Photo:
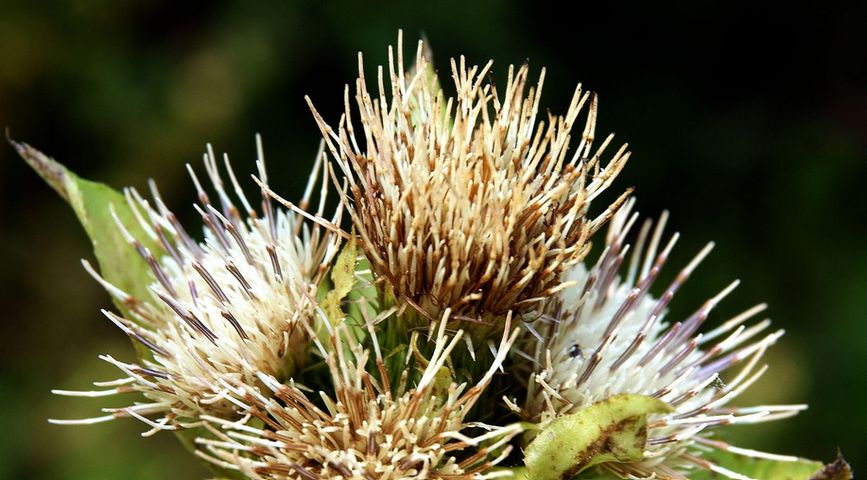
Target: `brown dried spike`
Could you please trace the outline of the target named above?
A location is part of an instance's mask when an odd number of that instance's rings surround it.
[[[622,147],[604,167],[599,158],[610,142],[610,136],[593,152],[597,98],[578,87],[565,116],[536,122],[544,70],[537,85],[528,89],[528,66],[510,67],[505,91],[498,93],[486,76],[491,65],[467,67],[463,58],[451,65],[457,96],[442,101],[436,87],[423,78],[428,60],[419,53],[413,75],[404,75],[392,58],[387,79],[380,68],[377,85],[392,84],[375,99],[367,89],[361,64],[355,98],[362,142],[358,142],[348,107],[335,133],[309,102],[335,164],[348,180],[347,207],[365,253],[376,275],[388,281],[397,297],[437,318],[449,307],[457,318],[480,319],[489,315],[500,316],[513,309],[518,313],[534,310],[561,282],[562,272],[585,258],[589,236],[610,218],[625,196],[594,220],[586,218],[591,201],[609,186],[630,156]],[[570,134],[582,110],[587,112],[578,147],[569,152]]]
[[[253,470],[268,478],[361,478],[370,480],[433,479],[468,480],[492,473],[492,468],[509,455],[511,440],[524,428],[517,424],[498,426],[469,422],[466,416],[501,366],[518,334],[519,328],[512,329],[510,316],[505,320],[503,337],[493,350],[494,358],[486,373],[472,386],[451,384],[446,395],[434,387],[439,373],[449,361],[464,332],[446,335],[447,317],[446,313],[435,329],[433,351],[429,358],[415,357],[408,369],[420,369],[421,377],[412,385],[404,381],[392,392],[386,390],[367,373],[374,360],[378,366],[382,360],[375,328],[368,324],[373,351],[357,341],[344,324],[338,324],[330,338],[332,351],[322,349],[333,385],[333,394],[318,392],[324,407],[316,407],[295,384],[285,385],[265,376],[259,377],[272,394],[252,394],[244,400],[252,406],[242,420],[236,422],[211,416],[209,430],[219,433],[219,441],[198,440],[209,447],[208,461],[238,466],[242,472]],[[269,469],[277,466],[288,466],[294,470],[287,473]],[[486,432],[473,438],[474,426]]]

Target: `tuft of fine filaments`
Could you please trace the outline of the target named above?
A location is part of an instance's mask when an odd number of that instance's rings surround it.
[[[260,376],[271,392],[260,392],[255,389],[239,390],[236,394],[251,406],[248,415],[237,422],[208,416],[208,427],[216,439],[198,439],[205,449],[198,455],[224,468],[239,471],[254,480],[277,479],[309,480],[326,478],[380,480],[436,479],[465,480],[493,478],[509,474],[492,469],[511,452],[510,440],[523,430],[517,424],[501,426],[468,422],[465,418],[483,393],[506,357],[519,331],[510,329],[511,317],[507,318],[505,332],[487,373],[473,386],[451,382],[447,365],[452,351],[462,338],[463,330],[448,336],[446,326],[450,312],[446,311],[442,319],[436,323],[432,354],[421,363],[408,364],[397,385],[391,385],[373,324],[367,323],[373,348],[363,347],[342,323],[331,332],[331,350],[319,345],[322,355],[326,358],[334,395],[319,392],[323,408],[293,383],[282,384],[270,376]]]
[[[191,166],[187,166],[199,198],[195,208],[202,218],[205,240],[199,243],[188,234],[162,200],[155,184],[151,183],[152,202],[144,199],[134,188],[125,190],[127,201],[150,243],[160,246],[158,251],[151,251],[115,216],[117,226],[130,244],[149,264],[155,279],[150,298],[134,298],[102,278],[86,261],[85,268],[114,298],[129,307],[128,319],[110,311],[102,312],[115,325],[150,352],[146,359],[130,364],[106,355],[100,357],[120,369],[125,376],[115,381],[97,384],[108,389],[92,391],[54,391],[59,394],[78,396],[106,396],[129,392],[141,392],[148,401],[120,408],[106,408],[107,416],[80,420],[53,420],[57,423],[92,423],[122,417],[134,417],[153,427],[147,434],[160,430],[173,430],[196,424],[202,414],[235,418],[248,406],[231,395],[233,385],[259,385],[258,375],[265,374],[284,380],[302,369],[308,357],[316,287],[338,249],[337,238],[316,224],[305,221],[299,214],[276,207],[268,194],[264,155],[257,135],[259,181],[263,186],[260,215],[246,197],[226,156],[222,162],[230,180],[227,186],[220,173],[220,166],[210,146],[204,157],[205,170],[217,197],[212,199]],[[317,214],[323,215],[328,184],[321,150],[300,205],[307,209],[317,183],[320,187]],[[340,208],[332,221],[339,222]],[[231,191],[241,206],[232,199]]]
[[[704,333],[698,333],[712,311],[738,284],[737,280],[709,299],[685,320],[670,321],[665,317],[670,300],[714,246],[708,243],[677,275],[658,298],[650,293],[679,236],[675,233],[666,240],[662,237],[668,213],[661,216],[655,227],[649,219],[642,225],[631,253],[626,238],[639,216],[631,211],[635,200],[631,198],[612,220],[603,253],[591,268],[581,263],[566,274],[576,285],[561,292],[541,320],[528,328],[525,352],[531,370],[526,399],[520,405],[510,402],[526,419],[544,425],[560,415],[572,413],[617,394],[630,393],[656,397],[674,408],[670,414],[651,416],[648,425],[648,439],[644,461],[629,464],[607,463],[605,468],[623,478],[688,479],[682,472],[694,468],[709,469],[734,480],[748,478],[700,458],[702,450],[717,449],[754,457],[793,461],[797,458],[735,447],[714,438],[715,428],[726,425],[759,423],[788,417],[804,409],[806,405],[767,405],[731,408],[728,404],[763,375],[768,367],[759,363],[764,353],[783,333],[782,329],[768,333],[769,319],[748,325],[748,321],[767,307],[763,304],[754,306]],[[723,383],[722,373],[740,367]]]
[[[545,75],[544,69],[534,86],[530,80],[528,66],[510,67],[504,90],[497,90],[488,76],[492,64],[468,66],[463,57],[450,65],[456,96],[447,99],[432,78],[423,43],[419,42],[413,73],[405,73],[401,39],[396,53],[389,47],[389,70],[378,69],[372,96],[360,53],[353,112],[348,85],[344,93],[345,111],[335,129],[328,125],[310,104],[337,168],[349,185],[345,187],[335,180],[373,270],[397,296],[434,320],[447,308],[453,310],[453,319],[484,320],[510,312],[523,313],[537,307],[562,287],[561,274],[585,257],[589,236],[602,225],[625,196],[593,219],[586,218],[591,201],[608,187],[630,156],[624,144],[604,164],[602,158],[612,141],[612,135],[596,144],[597,97],[578,86],[564,116],[539,117],[539,101]],[[573,150],[569,148],[573,134],[578,138]]]

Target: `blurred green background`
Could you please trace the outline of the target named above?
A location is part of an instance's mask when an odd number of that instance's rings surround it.
[[[309,93],[328,120],[339,116],[343,85],[354,80],[357,50],[365,51],[369,70],[386,59],[386,48],[403,26],[411,50],[422,31],[429,37],[440,73],[448,73],[448,58],[464,53],[472,63],[495,59],[494,76],[502,84],[507,64],[529,60],[534,70],[549,67],[542,106],[562,114],[577,81],[600,93],[599,129],[630,143],[635,155],[616,186],[636,186],[640,211],[651,216],[670,208],[673,226],[683,234],[673,262],[682,264],[710,239],[718,246],[674,302],[672,315],[685,315],[735,277],[743,284],[709,320],[716,323],[759,301],[768,301],[775,324],[789,332],[768,356],[771,372],[738,403],[807,402],[812,407],[797,418],[756,428],[741,427],[729,435],[748,446],[830,460],[839,446],[857,468],[867,456],[863,399],[867,389],[867,35],[865,4],[805,9],[741,8],[729,2],[699,1],[665,7],[579,6],[579,15],[521,1],[452,1],[368,5],[361,2],[186,2],[81,0],[66,2],[1,1],[0,6],[0,124],[10,127],[13,138],[33,144],[85,176],[118,185],[144,186],[148,176],[159,181],[166,199],[191,222],[193,194],[182,163],[199,163],[206,140],[231,155],[239,171],[253,172],[254,132],[263,133],[275,187],[290,198],[298,196],[320,135],[302,98]],[[133,356],[125,338],[98,313],[110,301],[80,267],[79,257],[91,258],[89,244],[71,212],[8,147],[0,148],[0,427],[0,479],[112,479],[203,478],[206,472],[167,435],[141,439],[142,425],[132,421],[77,428],[49,426],[44,419],[95,415],[104,402],[54,398],[50,388],[85,388],[90,380],[114,378],[114,372],[95,357],[105,351],[127,360]]]

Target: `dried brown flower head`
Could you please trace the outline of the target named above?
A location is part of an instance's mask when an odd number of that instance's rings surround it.
[[[432,355],[419,363],[414,362],[420,376],[413,380],[408,373],[413,367],[409,365],[397,386],[391,386],[373,326],[369,326],[374,351],[356,342],[342,323],[331,334],[332,348],[328,353],[320,346],[327,362],[335,396],[319,392],[324,408],[312,401],[304,391],[293,383],[283,384],[263,374],[262,381],[272,389],[264,394],[255,389],[240,389],[234,394],[248,404],[249,415],[237,421],[211,417],[208,427],[216,438],[196,440],[206,449],[198,452],[200,456],[226,469],[238,470],[251,479],[358,479],[381,480],[430,479],[468,480],[488,478],[497,475],[491,468],[508,455],[511,448],[508,443],[522,428],[518,425],[495,426],[467,422],[465,418],[502,364],[518,331],[509,332],[509,320],[492,364],[485,375],[473,386],[453,383],[447,364],[451,353],[463,335],[462,330],[450,337],[446,335],[447,312],[437,324]]]
[[[604,166],[600,158],[612,140],[611,136],[594,146],[597,97],[578,86],[565,116],[548,115],[547,122],[537,120],[544,69],[536,85],[528,87],[529,67],[510,67],[505,89],[499,93],[488,78],[491,62],[480,68],[452,60],[452,73],[457,95],[447,99],[432,80],[423,45],[420,41],[413,75],[405,73],[402,50],[399,46],[396,61],[390,47],[388,73],[378,68],[377,99],[370,95],[360,56],[355,98],[361,130],[360,143],[352,117],[348,86],[345,93],[345,111],[335,131],[312,109],[336,164],[348,181],[347,189],[340,189],[365,253],[377,275],[386,280],[394,295],[436,318],[449,307],[457,318],[528,311],[562,288],[562,272],[585,257],[589,236],[604,223],[623,197],[593,220],[586,218],[591,201],[608,187],[630,156],[624,144]],[[586,115],[578,146],[569,150],[573,127],[584,110]]]

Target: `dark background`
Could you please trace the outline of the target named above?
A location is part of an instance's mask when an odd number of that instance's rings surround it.
[[[717,323],[757,302],[768,301],[775,324],[789,332],[767,356],[771,371],[737,403],[807,402],[812,407],[797,418],[760,427],[736,427],[729,436],[746,446],[830,460],[839,446],[857,468],[865,464],[867,327],[867,154],[867,36],[865,8],[823,4],[820,9],[738,6],[729,2],[695,1],[667,7],[580,7],[572,14],[550,5],[516,1],[444,1],[415,4],[365,5],[361,2],[193,2],[116,2],[97,0],[62,2],[0,1],[0,124],[9,126],[14,138],[33,144],[85,176],[119,186],[144,186],[148,176],[158,180],[168,201],[191,222],[193,194],[182,163],[199,164],[205,141],[230,154],[240,172],[253,172],[254,132],[263,133],[274,186],[289,197],[298,197],[320,135],[302,98],[309,93],[328,120],[338,118],[343,85],[354,80],[357,50],[365,51],[369,73],[386,58],[386,45],[395,41],[398,27],[405,28],[409,52],[421,31],[430,39],[441,74],[448,74],[448,58],[464,53],[472,63],[495,59],[494,76],[502,85],[507,65],[529,60],[534,71],[549,67],[542,106],[562,114],[577,81],[600,93],[599,131],[629,142],[635,154],[616,187],[636,186],[640,211],[651,216],[670,208],[673,227],[684,234],[672,262],[681,266],[709,239],[718,246],[673,304],[672,318],[688,313],[735,277],[744,283],[709,320]],[[113,370],[95,358],[105,351],[127,360],[133,357],[125,338],[98,313],[110,300],[80,268],[79,257],[91,258],[90,246],[69,208],[6,146],[0,149],[0,429],[0,479],[111,479],[204,478],[205,472],[166,434],[142,440],[143,425],[130,421],[87,427],[51,427],[44,419],[96,415],[105,402],[54,398],[49,388],[85,388],[90,380],[115,378]]]

